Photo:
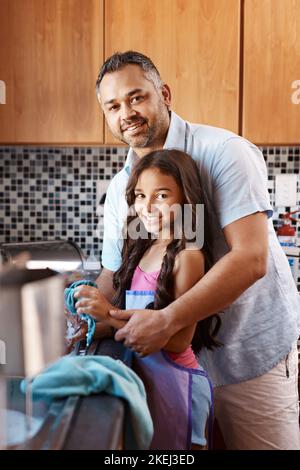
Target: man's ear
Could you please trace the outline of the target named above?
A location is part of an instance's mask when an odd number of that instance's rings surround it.
[[[96,91],[96,95],[99,105],[100,103],[100,105],[102,109],[102,105],[100,95],[99,89],[97,90]]]
[[[163,98],[164,103],[169,107],[171,106],[171,91],[169,86],[165,83],[161,86],[161,91]]]

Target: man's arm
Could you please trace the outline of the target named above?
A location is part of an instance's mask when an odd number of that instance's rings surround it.
[[[96,283],[99,289],[109,302],[111,302],[114,294],[113,283],[113,278],[114,272],[105,268],[103,268],[99,276],[96,281]]]
[[[156,311],[152,310],[143,310],[136,313],[122,311],[113,313],[113,317],[124,320],[131,318],[126,325],[114,336],[118,340],[125,340],[125,344],[139,350],[145,355],[163,348],[174,334],[186,327],[226,308],[246,290],[266,273],[268,250],[268,238],[267,217],[265,213],[256,213],[240,219],[224,227],[224,234],[230,251],[213,266],[197,284],[163,310]]]
[[[265,275],[267,268],[268,246],[268,235],[267,216],[263,213],[256,213],[240,219],[226,226],[223,231],[230,251],[215,264],[197,284],[184,295],[171,304],[166,309],[166,315],[177,330],[197,320],[201,320],[224,309],[234,302],[244,291]]]
[[[111,303],[113,296],[114,296],[113,279],[114,272],[105,268],[103,268],[99,276],[96,280],[96,285],[97,283],[98,288],[108,301]],[[96,325],[96,329],[97,337],[108,337],[113,336],[114,332],[114,328],[111,326],[103,322],[98,322]]]

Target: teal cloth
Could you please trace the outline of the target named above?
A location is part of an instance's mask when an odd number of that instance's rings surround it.
[[[85,396],[102,392],[125,399],[128,403],[129,415],[125,421],[125,449],[149,449],[153,434],[153,425],[147,403],[145,389],[142,381],[132,370],[119,360],[115,360],[108,356],[65,356],[49,366],[44,372],[34,378],[31,387],[33,399],[42,399],[46,400],[65,397],[72,395],[81,395]],[[21,390],[25,393],[27,381],[23,380],[21,384]]]
[[[65,289],[65,303],[67,308],[71,314],[76,315],[77,311],[75,307],[75,303],[79,300],[74,298],[75,288],[81,285],[89,285],[87,286],[97,287],[97,284],[95,282],[87,280],[80,280],[72,283],[69,287]],[[86,336],[86,347],[88,348],[92,342],[95,330],[96,324],[95,320],[89,315],[85,313],[79,315],[83,320],[87,322],[88,330]]]

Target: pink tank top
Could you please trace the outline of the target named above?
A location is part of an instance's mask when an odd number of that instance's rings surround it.
[[[156,290],[157,281],[160,271],[150,272],[144,272],[138,265],[134,273],[131,284],[131,290]],[[167,353],[171,360],[184,367],[193,368],[198,368],[199,366],[194,353],[190,345],[186,350],[180,353],[167,352]]]

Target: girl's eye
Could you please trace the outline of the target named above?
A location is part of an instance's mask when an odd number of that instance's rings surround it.
[[[157,199],[164,199],[168,197],[168,195],[167,194],[163,194],[161,193],[156,195]]]
[[[144,198],[144,195],[140,193],[139,194],[135,194],[135,198],[138,199],[140,199]]]

